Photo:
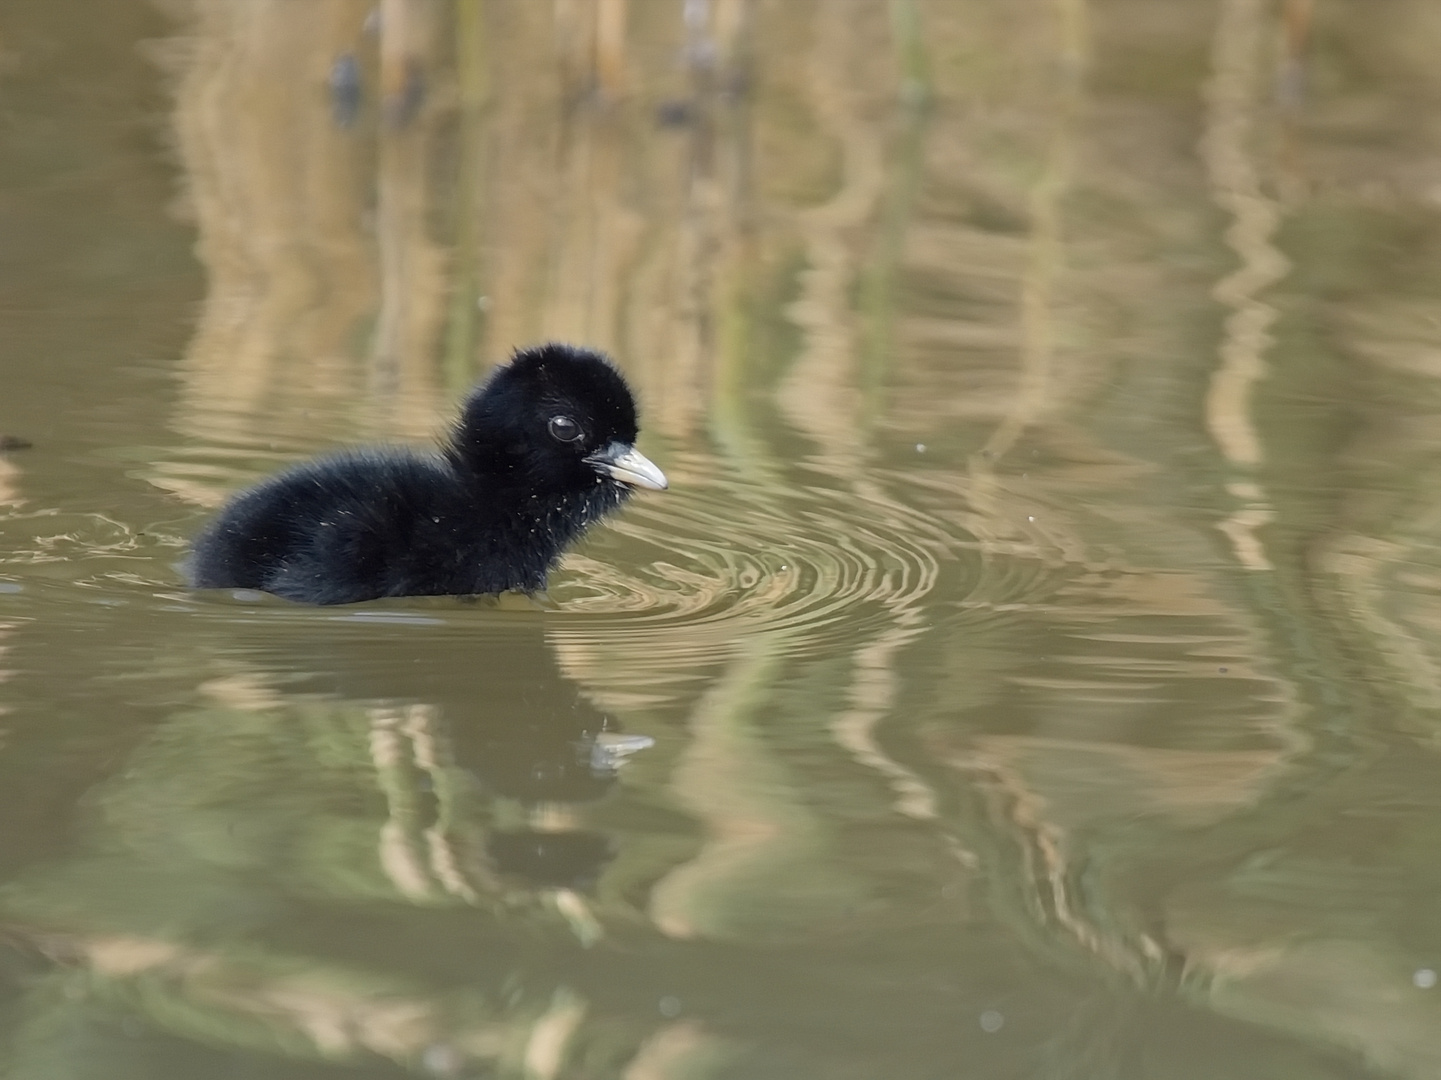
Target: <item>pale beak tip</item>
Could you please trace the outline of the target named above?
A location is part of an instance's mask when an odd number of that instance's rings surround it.
[[[588,459],[596,468],[618,481],[632,486],[653,490],[667,490],[669,485],[663,472],[635,448],[621,444],[614,444]]]

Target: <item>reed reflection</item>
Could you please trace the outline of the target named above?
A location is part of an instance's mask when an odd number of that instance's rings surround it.
[[[541,799],[542,787],[594,784],[595,707],[542,701],[555,727],[510,735],[474,717],[476,699],[414,684],[378,643],[307,669],[342,674],[350,735],[385,797],[385,894],[459,906],[506,892],[504,863],[532,890],[585,899],[624,879],[632,889],[606,916],[556,908],[569,935],[648,921],[670,947],[863,939],[893,927],[996,925],[1029,956],[1104,985],[1119,1013],[1135,986],[1294,1034],[1279,1056],[1337,1042],[1418,1071],[1435,1049],[1414,1000],[1400,1034],[1368,1013],[1345,1030],[1287,1001],[1285,974],[1355,960],[1376,993],[1403,953],[1400,930],[1351,930],[1312,952],[1263,915],[1273,900],[1308,925],[1332,925],[1295,899],[1328,879],[1352,914],[1379,903],[1386,881],[1301,861],[1269,874],[1257,853],[1322,838],[1346,795],[1333,770],[1360,755],[1336,730],[1390,726],[1331,674],[1352,646],[1400,671],[1412,730],[1434,731],[1432,492],[1375,460],[1430,461],[1430,306],[1352,281],[1327,296],[1351,349],[1404,381],[1415,423],[1390,430],[1391,407],[1377,407],[1369,489],[1405,488],[1387,510],[1369,494],[1342,537],[1287,462],[1316,463],[1303,407],[1313,367],[1287,364],[1285,290],[1333,277],[1327,239],[1308,254],[1280,225],[1306,187],[1268,174],[1272,71],[1265,47],[1310,6],[887,3],[456,3],[453,24],[411,37],[410,4],[386,3],[369,31],[363,5],[197,7],[194,53],[177,86],[182,157],[213,288],[185,367],[180,446],[154,467],[156,481],[200,504],[317,445],[415,433],[438,421],[445,398],[514,344],[557,336],[608,348],[636,382],[676,491],[663,505],[638,507],[567,561],[532,665],[555,688],[553,664],[626,723],[686,736],[644,779],[644,805],[667,821],[606,838],[583,799]],[[426,92],[398,125],[370,95],[343,129],[320,88],[339,57],[355,56],[362,89],[421,64]],[[1317,612],[1307,550],[1335,572],[1333,612]],[[247,139],[246,94],[285,85]],[[1333,12],[1332,41],[1371,41],[1353,15]],[[1294,87],[1304,57],[1293,33],[1282,76]],[[584,1030],[565,997],[548,1031]],[[1205,884],[1220,875],[1262,901],[1240,901]],[[1331,617],[1353,620],[1355,645],[1337,646]],[[984,949],[969,939],[950,960],[962,970]],[[456,673],[479,664],[444,644]]]
[[[421,652],[396,650],[395,627],[324,631],[274,654],[257,648],[252,659],[291,693],[318,693],[362,705],[369,724],[368,746],[391,813],[381,832],[381,863],[405,894],[422,898],[439,889],[474,900],[478,886],[495,889],[498,877],[508,875],[537,888],[580,888],[593,883],[612,855],[612,842],[584,824],[583,806],[606,795],[627,757],[654,744],[649,736],[624,734],[615,719],[598,710],[557,668],[537,618],[500,618],[467,634],[420,635]]]
[[[91,795],[97,814],[84,832],[84,853],[12,878],[1,901],[8,940],[49,963],[34,976],[80,1025],[128,1014],[164,1036],[359,1066],[373,1054],[422,1073],[462,1076],[479,1067],[554,1076],[576,1058],[615,1070],[662,1038],[705,1057],[719,1045],[693,1019],[676,1031],[663,1015],[641,1026],[564,975],[538,976],[525,957],[596,948],[611,924],[634,925],[621,895],[603,882],[620,845],[597,816],[628,757],[652,745],[650,737],[625,734],[557,671],[535,615],[477,617],[464,635],[434,634],[433,619],[375,614],[375,619],[313,620],[298,633],[282,624],[229,636],[197,705],[170,715]],[[300,947],[288,935],[304,922],[315,927]],[[397,634],[423,649],[397,651]],[[120,1049],[118,1069],[138,1051]]]
[[[1056,343],[1082,326],[1086,302],[1061,262],[1061,209],[1068,183],[1070,123],[1032,118],[1076,115],[1085,22],[1071,5],[1026,30],[1028,73],[977,75],[972,91],[1017,95],[1025,119],[1012,131],[982,114],[932,133],[924,149],[890,163],[887,119],[898,91],[896,69],[870,43],[923,19],[942,40],[1004,39],[1019,27],[995,11],[926,10],[892,25],[882,4],[779,6],[764,15],[765,50],[806,56],[803,65],[750,65],[759,33],[751,5],[694,5],[704,18],[639,20],[605,64],[630,76],[576,76],[577,58],[602,39],[599,9],[498,4],[464,14],[471,42],[490,35],[483,88],[471,54],[432,62],[414,132],[440,123],[448,80],[460,88],[461,155],[473,168],[453,190],[422,169],[415,141],[405,179],[352,160],[349,185],[305,187],[306,198],[396,183],[458,226],[454,256],[459,294],[444,349],[448,372],[537,334],[568,336],[616,349],[639,385],[649,414],[675,441],[676,499],[662,509],[640,508],[570,563],[555,596],[584,622],[558,624],[552,634],[563,664],[607,700],[652,708],[691,702],[699,686],[711,688],[693,724],[733,732],[750,710],[838,649],[851,659],[835,677],[854,686],[850,705],[816,706],[853,756],[913,808],[936,801],[914,765],[893,760],[876,736],[894,707],[895,668],[937,620],[927,603],[946,572],[949,598],[989,617],[979,625],[997,633],[1013,610],[1045,609],[1069,576],[1099,566],[1092,549],[1115,541],[1069,499],[1077,471],[1040,470],[1031,485],[1002,463],[1039,447],[1113,477],[1145,471],[1145,464],[1073,426],[1088,382],[1106,378],[1107,359],[1070,350],[1063,369]],[[1161,580],[1134,551],[1116,554],[1119,578],[1092,582],[1125,615],[1185,613],[1141,600]],[[224,211],[203,177],[251,175],[245,144],[212,142],[191,194],[202,227]],[[1025,685],[1093,697],[1098,727],[1081,726],[1080,741],[1112,742],[1114,685],[1038,672]],[[442,283],[422,273],[380,302],[382,313],[415,305],[414,326],[427,326]],[[372,417],[418,399],[365,382],[350,393]],[[747,801],[721,791],[688,800],[718,838],[735,825],[709,808]],[[317,71],[358,40],[353,28],[310,44]],[[190,358],[204,369],[248,366],[200,336]],[[439,331],[426,331],[404,354],[421,370],[441,352]],[[218,396],[240,425],[273,426],[273,413]],[[656,131],[657,102],[685,100],[685,126]],[[252,204],[258,218],[295,212],[294,191]],[[281,446],[294,446],[325,426],[286,422]],[[973,148],[1012,136],[1018,156],[992,159]],[[324,124],[320,101],[295,93],[288,107]],[[366,251],[359,215],[346,212],[339,230]],[[553,80],[524,76],[519,65],[547,55]],[[868,308],[854,312],[850,292],[858,277],[871,281]],[[227,84],[238,74],[211,68],[192,77]],[[226,41],[233,29],[203,22],[197,33]],[[343,151],[333,131],[312,144],[333,155]],[[969,449],[971,476],[946,466]],[[680,54],[688,63],[669,77],[663,62]],[[291,403],[323,404],[297,385]],[[194,452],[215,454],[214,432]],[[1153,513],[1148,533],[1172,529]],[[248,17],[286,20],[280,9]]]

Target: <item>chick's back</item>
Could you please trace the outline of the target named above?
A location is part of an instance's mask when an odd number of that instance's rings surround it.
[[[200,588],[253,588],[312,603],[342,603],[417,592],[416,568],[423,564],[427,581],[421,592],[469,591],[462,577],[468,557],[476,555],[457,533],[457,522],[476,519],[478,507],[456,506],[462,490],[449,463],[440,457],[396,449],[350,451],[290,468],[238,497],[197,537],[190,567],[191,583]]]

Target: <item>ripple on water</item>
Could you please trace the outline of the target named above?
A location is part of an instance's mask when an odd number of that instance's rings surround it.
[[[934,496],[896,476],[863,473],[851,483],[819,472],[797,471],[782,485],[714,474],[714,463],[705,463],[705,482],[680,484],[664,497],[635,499],[563,564],[553,578],[542,618],[554,643],[599,652],[629,673],[654,672],[658,665],[690,669],[725,659],[740,640],[763,636],[772,655],[826,655],[919,613],[949,558],[969,580],[947,582],[947,600],[982,590],[999,568],[955,556],[977,544],[964,525],[963,497],[948,483],[950,506],[938,513]],[[28,534],[0,560],[0,577],[48,609],[92,607],[107,596],[120,603],[226,621],[306,622],[322,614],[274,600],[188,592],[180,585],[177,567],[197,521],[140,529],[99,515],[43,511],[9,517],[7,525]],[[473,621],[446,598],[410,598],[354,608],[356,618],[410,625],[468,625]]]
[[[659,499],[633,500],[610,533],[568,557],[549,594],[569,617],[552,625],[552,636],[560,645],[604,642],[608,650],[630,652],[649,663],[721,660],[740,639],[764,635],[775,650],[790,655],[827,654],[843,643],[866,638],[868,626],[894,624],[900,613],[916,611],[936,585],[942,562],[970,540],[953,524],[899,500],[867,482],[843,489],[823,484],[788,484],[782,496],[740,480],[718,480]]]

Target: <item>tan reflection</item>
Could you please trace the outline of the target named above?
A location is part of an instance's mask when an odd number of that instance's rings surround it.
[[[178,1034],[229,1037],[245,1045],[259,1045],[279,1054],[352,1062],[373,1054],[400,1064],[448,1074],[479,1064],[502,1068],[549,1062],[562,1050],[568,1032],[558,1029],[556,1007],[532,1017],[496,1017],[482,995],[462,991],[448,996],[418,994],[403,982],[312,960],[301,965],[288,958],[207,950],[144,937],[41,931],[36,936],[44,951],[65,965],[83,969],[91,983],[81,992],[125,998],[135,995],[155,1011],[151,1018]],[[579,1001],[561,989],[556,1002]]]
[[[559,1074],[565,1061],[570,1042],[585,1017],[587,1004],[578,996],[563,988],[555,992],[549,1009],[534,1025],[522,1055],[522,1061],[526,1074],[542,1080],[551,1080]]]
[[[732,1050],[698,1023],[691,1021],[679,1021],[660,1030],[644,1043],[623,1074],[623,1080],[683,1080],[695,1076],[706,1076],[718,1070]]]
[[[1015,829],[1029,882],[1026,896],[1039,920],[1054,923],[1086,950],[1143,986],[1148,982],[1148,972],[1161,958],[1161,948],[1149,934],[1142,933],[1129,941],[1126,935],[1099,927],[1075,893],[1072,864],[1076,854],[1067,842],[1067,831],[1057,819],[1050,797],[1041,795],[1024,779],[982,746],[975,755],[968,755],[960,765],[968,771],[975,770],[984,778],[993,801],[993,812],[1009,821]],[[1048,744],[1046,749],[1064,752],[1069,749]],[[1107,777],[1107,789],[1114,778]]]
[[[450,950],[452,930],[425,921],[424,908],[483,904],[522,933],[565,946],[568,935],[592,945],[602,930],[588,898],[564,889],[534,905],[522,889],[508,895],[464,857],[483,850],[484,817],[449,766],[444,730],[425,706],[367,709],[302,698],[290,702],[252,672],[235,672],[207,683],[208,697],[228,704],[174,715],[95,796],[102,805],[89,854],[11,881],[3,912],[8,943],[22,941],[55,964],[39,980],[71,1002],[96,1002],[175,1036],[244,1052],[351,1063],[377,1055],[406,1068],[438,1075],[468,1075],[476,1069],[539,1077],[568,1076],[590,1047],[601,1044],[618,1064],[634,1058],[640,1075],[724,1056],[726,1044],[697,1025],[648,1024],[605,1014],[563,983],[538,986],[479,954],[477,976],[459,985],[429,986],[413,967],[394,972],[383,954],[346,964],[292,940],[277,946],[262,933],[201,944],[192,940],[191,913],[209,921],[209,896],[260,898],[290,892],[304,903],[339,901],[337,911],[354,911],[357,902],[377,919],[398,901],[418,905],[404,924],[419,934],[415,948]],[[89,867],[126,886],[72,893],[67,878]],[[289,872],[259,852],[283,834]],[[261,864],[267,881],[232,876]],[[124,869],[103,870],[118,855]],[[604,916],[622,916],[613,900]]]
[[[4,655],[9,651],[10,645],[8,639],[16,628],[16,624],[7,622],[0,622],[0,662],[3,662]],[[4,745],[8,740],[9,733],[4,728],[0,728],[0,749],[3,749]],[[7,681],[13,672],[4,668],[0,668],[0,683]],[[11,712],[10,706],[0,701],[0,718]]]
[[[405,980],[311,958],[270,954],[261,949],[223,951],[134,935],[84,933],[11,924],[7,928],[12,938],[22,937],[59,966],[64,992],[69,1000],[91,998],[139,1011],[143,1018],[170,1034],[298,1059],[357,1064],[380,1058],[429,1075],[459,1076],[477,1068],[547,1080],[569,1074],[594,1039],[611,1053],[635,1046],[625,1077],[652,1080],[692,1075],[728,1058],[735,1050],[694,1020],[666,1025],[640,1042],[644,1032],[607,1018],[591,1018],[588,1000],[562,985],[543,1003],[517,1003],[498,1011],[483,991],[424,992]]]
[[[1266,372],[1264,353],[1273,340],[1270,329],[1278,313],[1258,296],[1285,276],[1291,266],[1272,241],[1280,223],[1280,206],[1264,193],[1256,164],[1258,103],[1274,68],[1262,62],[1272,24],[1271,5],[1261,0],[1224,0],[1215,34],[1211,80],[1207,88],[1208,125],[1201,147],[1217,203],[1233,216],[1225,238],[1241,261],[1240,267],[1216,286],[1214,296],[1232,312],[1226,319],[1219,366],[1206,399],[1206,425],[1227,461],[1238,468],[1253,469],[1262,463],[1262,447],[1251,416],[1253,388]],[[1261,571],[1272,567],[1255,532],[1275,516],[1263,491],[1255,481],[1237,477],[1226,484],[1231,495],[1243,504],[1221,524],[1242,566]]]
[[[1434,747],[1441,747],[1441,725],[1435,718],[1441,711],[1441,653],[1435,645],[1441,638],[1441,567],[1437,565],[1436,529],[1441,528],[1441,492],[1432,492],[1433,500],[1419,519],[1405,523],[1410,534],[1394,540],[1355,534],[1339,536],[1318,553],[1318,568],[1331,575],[1349,613],[1357,619],[1363,632],[1371,638],[1379,655],[1396,675],[1394,688],[1416,711],[1405,722]]]
[[[861,261],[861,243],[868,238],[862,228],[873,220],[885,185],[883,130],[861,115],[862,96],[886,82],[864,68],[875,65],[874,35],[877,29],[864,24],[878,14],[875,6],[841,1],[817,6],[813,42],[806,66],[805,98],[816,111],[820,128],[837,147],[838,190],[824,204],[798,211],[796,224],[803,238],[806,267],[800,276],[800,296],[786,309],[787,318],[804,334],[804,346],[778,393],[778,401],[794,424],[822,444],[826,465],[842,473],[855,469],[866,448],[858,435],[863,429],[857,382],[855,338],[850,296]]]
[[[156,482],[204,504],[215,504],[238,479],[227,461],[239,449],[320,435],[338,443],[375,430],[423,436],[434,428],[438,407],[431,364],[443,287],[440,255],[428,237],[424,188],[429,181],[424,149],[433,111],[423,106],[409,123],[381,125],[374,140],[336,125],[325,91],[331,67],[344,53],[359,55],[363,78],[375,78],[375,35],[365,28],[372,5],[362,0],[320,0],[294,5],[194,0],[186,35],[168,51],[177,76],[174,128],[186,179],[182,203],[198,224],[198,250],[210,284],[185,361],[179,429],[204,443],[212,464],[160,462]],[[432,5],[403,0],[387,3],[378,29],[381,73],[392,83],[397,63],[408,70],[429,60],[423,17]],[[355,344],[368,336],[375,342],[369,358]]]
[[[1064,318],[1058,307],[1059,277],[1063,268],[1062,205],[1070,184],[1075,126],[1083,104],[1087,22],[1085,0],[1058,0],[1050,6],[1043,49],[1052,58],[1059,87],[1049,104],[1052,117],[1038,176],[1030,187],[1025,207],[1030,229],[1024,243],[1009,241],[1007,252],[979,251],[971,258],[982,267],[1004,267],[1014,273],[1014,327],[1002,337],[992,333],[956,344],[1016,350],[1017,370],[1014,385],[1004,400],[992,406],[1001,419],[977,456],[969,463],[968,525],[986,548],[997,553],[1013,550],[1017,535],[1029,532],[1020,522],[1034,523],[1034,517],[997,476],[997,466],[1026,430],[1039,422],[1049,410],[1058,414],[1065,403],[1054,384],[1056,323]],[[1045,539],[1062,543],[1066,558],[1080,557],[1076,545],[1063,539],[1064,529],[1049,528]],[[997,238],[986,241],[988,248],[1000,246]]]
[[[9,460],[6,454],[0,451],[0,506],[19,506],[23,500],[19,493],[18,481],[22,471],[16,464]]]
[[[430,24],[438,9],[424,0],[384,0],[379,7],[381,122],[378,126],[378,150],[376,170],[375,246],[378,259],[380,295],[372,348],[371,400],[384,407],[387,429],[420,436],[433,429],[439,405],[433,357],[438,347],[446,284],[442,250],[430,239],[431,172],[428,154],[434,110],[415,100],[434,79],[436,49],[432,43],[435,33]]]
[[[837,742],[859,762],[885,775],[896,797],[896,812],[917,820],[930,820],[936,818],[936,791],[914,772],[885,753],[875,737],[876,728],[890,715],[899,691],[898,654],[903,647],[921,636],[923,628],[917,625],[918,619],[902,616],[896,626],[858,648],[852,662],[853,680],[849,695],[849,707],[831,720],[831,729]]]
[[[1149,926],[1117,925],[1080,895],[1077,874],[1096,857],[1094,840],[1141,820],[1166,833],[1211,827],[1249,810],[1271,791],[1310,744],[1297,725],[1301,708],[1288,684],[1251,668],[1241,659],[1256,648],[1255,636],[1233,622],[1230,613],[1181,575],[1133,573],[1093,594],[1089,606],[1079,593],[1058,617],[1073,624],[1056,646],[1055,663],[1005,672],[1002,680],[1035,701],[1030,712],[1040,732],[1027,735],[983,734],[941,751],[952,765],[973,778],[996,822],[1009,832],[1019,862],[1002,873],[1021,877],[1023,894],[1039,920],[1055,927],[1087,952],[1144,986],[1164,981],[1167,943]],[[1265,739],[1265,748],[1212,750],[1138,745],[1106,732],[1125,732],[1169,702],[1172,726],[1184,722],[1185,701],[1180,688],[1193,679],[1217,679],[1217,660],[1225,660],[1224,677],[1254,687],[1245,692],[1246,722],[1234,718],[1226,730],[1233,740]],[[1146,631],[1159,617],[1167,632]],[[1127,598],[1112,609],[1124,589]]]
[[[1009,404],[999,393],[971,396],[972,410],[993,410],[1002,420],[975,465],[964,520],[986,551],[1068,568],[1064,599],[1052,609],[1038,602],[1036,618],[1066,631],[1041,638],[1047,661],[1000,672],[994,698],[1022,701],[1034,735],[978,735],[953,762],[974,775],[993,813],[1013,834],[1020,866],[993,873],[1017,874],[1035,915],[1104,963],[1146,985],[1164,981],[1169,943],[1148,926],[1118,925],[1078,890],[1077,876],[1097,855],[1094,839],[1135,820],[1178,831],[1227,821],[1259,804],[1310,744],[1298,726],[1304,714],[1290,685],[1241,661],[1268,648],[1255,620],[1220,599],[1210,576],[1173,563],[1176,552],[1146,552],[1113,526],[1158,538],[1170,530],[1141,500],[1110,499],[1125,483],[1148,483],[1146,465],[1108,450],[1076,404],[1075,391],[1099,376],[1098,356],[1073,347],[1057,360],[1057,341],[1076,341],[1088,304],[1101,309],[1126,283],[1115,267],[1085,288],[1058,273],[1067,252],[1095,239],[1078,219],[1062,247],[1059,209],[1066,184],[1080,183],[1092,197],[1118,181],[1091,168],[1072,178],[1069,142],[1077,139],[1074,98],[1063,98],[1058,121],[1029,207],[1030,249],[990,242],[986,266],[1010,270],[1019,295],[1010,336],[973,334],[965,343],[975,349],[1016,349],[1022,371]],[[1220,688],[1219,673],[1255,682],[1244,694],[1246,719],[1230,716],[1225,728],[1241,746],[1232,749],[1138,746],[1124,735],[1153,715],[1173,731],[1182,725],[1190,680],[1205,680]],[[1244,197],[1259,185],[1248,157],[1250,99],[1235,103],[1235,18],[1218,29],[1218,133],[1211,139],[1222,159],[1213,181],[1223,191],[1249,184],[1235,213],[1249,223],[1256,216]],[[1225,299],[1247,305],[1225,357],[1241,371],[1258,357],[1271,317],[1252,294],[1275,279],[1250,273],[1229,279]],[[1260,520],[1242,516],[1231,523],[1244,566],[1266,564],[1253,530]],[[1073,43],[1071,56],[1084,58],[1085,9],[1059,16],[1057,41]],[[1064,469],[1012,463],[1002,474],[997,457],[1037,446],[1065,461]],[[1267,230],[1242,232],[1244,271],[1274,255]],[[996,659],[978,648],[974,661],[959,649],[955,667],[971,685]],[[1236,424],[1221,424],[1216,442],[1239,463],[1257,464],[1234,439]],[[1244,416],[1255,371],[1241,380],[1245,410],[1214,403],[1207,418]],[[978,611],[1001,611],[1016,598],[1004,594],[999,604],[981,595],[963,601]],[[955,705],[981,708],[985,686],[966,685]],[[946,260],[935,255],[929,269],[939,280]],[[1091,520],[1081,502],[1108,508]],[[1005,298],[1000,281],[982,296]],[[1265,748],[1243,745],[1257,736]]]
[[[1436,405],[1441,387],[1441,311],[1432,295],[1402,295],[1389,288],[1356,296],[1341,311],[1346,347],[1413,404],[1407,409],[1377,414],[1355,435],[1343,459],[1349,464],[1387,463],[1388,482],[1378,490],[1353,493],[1338,513],[1336,533],[1318,546],[1314,566],[1327,575],[1341,609],[1358,623],[1357,630],[1387,675],[1390,691],[1409,706],[1396,718],[1425,743],[1441,748],[1441,569],[1441,469],[1441,426],[1436,423]]]
[[[977,741],[977,759],[985,768],[1015,777],[1005,785],[1010,789],[1043,792],[1050,822],[1077,830],[1115,816],[1163,816],[1185,826],[1205,825],[1253,804],[1265,790],[1280,762],[1274,751],[1176,751],[1125,745],[1070,742],[1053,739],[996,736]]]
[[[481,365],[515,344],[555,335],[614,349],[642,391],[647,431],[679,446],[672,505],[629,513],[612,535],[659,552],[648,567],[582,550],[568,566],[598,590],[577,612],[620,616],[603,627],[558,620],[553,640],[565,669],[623,717],[689,715],[689,737],[671,774],[650,779],[698,822],[705,839],[695,856],[651,866],[650,916],[666,935],[756,940],[846,907],[877,870],[840,854],[839,825],[812,807],[766,710],[777,689],[825,662],[841,701],[800,718],[835,739],[835,757],[883,778],[882,810],[940,832],[940,799],[919,765],[892,758],[879,735],[913,676],[907,652],[958,611],[967,621],[940,645],[945,760],[991,802],[994,829],[1016,839],[1035,922],[1143,982],[1163,964],[1151,927],[1111,926],[1074,893],[1074,876],[1128,823],[1144,819],[1166,837],[1235,820],[1257,805],[1307,748],[1296,691],[1268,670],[1272,643],[1155,484],[1160,464],[1114,444],[1086,392],[1115,379],[1114,354],[1186,371],[1176,338],[1115,343],[1107,315],[1195,303],[1157,270],[1144,230],[1113,236],[1066,207],[1083,195],[1142,219],[1177,214],[1174,192],[1143,190],[1092,162],[1091,21],[1116,17],[1077,0],[1032,6],[938,3],[692,4],[706,19],[685,27],[681,3],[457,1],[452,9],[385,0],[377,45],[365,36],[363,5],[316,2],[311,6],[197,4],[196,57],[180,81],[177,123],[212,288],[187,365],[183,428],[223,465],[163,465],[164,483],[208,502],[242,477],[232,451],[312,439],[353,442],[357,429],[423,434]],[[1241,507],[1223,526],[1242,567],[1271,565],[1257,532],[1274,510],[1252,473],[1265,456],[1252,408],[1276,316],[1262,296],[1287,270],[1273,240],[1280,219],[1256,165],[1268,7],[1227,0],[1215,30],[1203,152],[1213,199],[1232,216],[1227,240],[1242,264],[1215,291],[1230,313],[1204,416]],[[446,772],[423,711],[370,714],[370,752],[389,818],[365,837],[394,890],[420,903],[472,903],[485,891],[462,856],[475,841],[429,819],[417,796]],[[1436,521],[1418,513],[1414,544],[1355,536],[1329,554],[1385,653],[1434,704],[1437,574],[1406,564]],[[337,50],[377,50],[386,100],[394,101],[419,56],[433,94],[408,123],[379,116],[370,136],[335,132],[317,88]],[[527,1068],[544,1075],[586,1021],[586,1003],[560,996],[525,1041]],[[883,437],[915,445],[933,433],[980,449],[967,469],[909,473],[910,457],[881,465]],[[1377,363],[1416,374],[1437,368],[1427,305],[1416,306],[1414,341],[1368,342]],[[803,502],[779,445],[799,444],[820,470],[845,479],[846,508]],[[658,1076],[705,1045],[679,1024],[654,1036],[631,1072]],[[550,900],[580,941],[594,941],[615,910],[563,891]],[[800,594],[804,575],[763,561],[817,536],[830,558],[804,566],[831,607]],[[452,193],[425,165],[454,124],[458,187]],[[1173,937],[1222,974],[1232,953],[1182,928]],[[930,120],[898,111],[913,77],[944,107]],[[930,589],[961,561],[979,576],[943,598]],[[1381,304],[1346,316],[1362,338],[1369,320],[1396,321]],[[970,715],[1030,729],[967,736]],[[684,123],[657,130],[656,108],[680,102]],[[774,405],[784,423],[779,437],[758,417]],[[915,158],[892,166],[900,130]],[[455,72],[440,55],[455,30]]]
[[[18,480],[22,471],[0,451],[0,507],[6,506],[17,507],[22,503],[18,487]],[[0,622],[0,662],[10,646],[6,640],[15,628],[15,624]],[[12,673],[4,668],[0,668],[0,682],[4,682]],[[10,712],[10,706],[0,703],[0,718]],[[0,728],[0,748],[2,748],[8,734]]]
[[[650,891],[650,915],[659,929],[672,937],[727,936],[727,923],[744,911],[744,901],[756,881],[773,879],[776,866],[805,858],[806,832],[803,810],[794,801],[787,785],[774,776],[776,765],[766,757],[756,724],[757,713],[772,682],[776,662],[763,639],[748,646],[723,679],[711,687],[690,721],[691,740],[671,779],[677,799],[706,823],[711,837],[698,855],[671,871]]]
[[[67,995],[109,997],[141,1004],[150,1019],[175,1034],[262,1048],[285,1057],[354,1063],[381,1058],[430,1075],[457,1076],[477,1067],[544,1080],[570,1074],[570,1066],[586,1052],[588,1002],[566,986],[556,989],[544,1010],[524,1007],[497,1016],[484,995],[464,990],[436,996],[419,993],[405,982],[311,960],[302,967],[283,957],[204,950],[150,938],[111,934],[88,935],[46,930],[34,932],[34,943],[52,959],[84,976],[85,984],[70,979]],[[639,1046],[624,1075],[629,1080],[662,1080],[695,1075],[729,1056],[734,1050],[695,1021],[665,1025]],[[600,1039],[631,1041],[631,1031],[604,1032]]]
[[[458,855],[458,851],[474,851],[473,838],[452,836],[457,824],[456,798],[444,736],[435,730],[436,720],[433,708],[416,704],[403,709],[373,709],[369,711],[371,725],[370,752],[389,811],[379,837],[379,861],[387,876],[407,898],[424,901],[448,894],[473,905],[479,898],[472,881],[478,878],[492,885],[479,858]],[[422,809],[416,772],[423,776],[435,807],[430,813]]]
[[[1373,942],[1338,940],[1293,940],[1282,949],[1271,942],[1249,947],[1215,936],[1202,918],[1198,927],[1178,918],[1184,930],[1183,945],[1216,968],[1217,975],[1206,996],[1208,1005],[1222,1013],[1312,1040],[1322,1033],[1329,1042],[1361,1055],[1370,1066],[1389,1075],[1419,1080],[1436,1076],[1441,1068],[1441,1008],[1434,994],[1422,993],[1413,981],[1416,969],[1406,956],[1379,951]],[[1287,931],[1278,927],[1278,938]]]
[[[988,466],[1011,450],[1024,429],[1041,417],[1049,399],[1055,348],[1055,291],[1063,253],[1061,206],[1071,178],[1075,121],[1081,102],[1087,49],[1085,0],[1059,0],[1052,6],[1055,37],[1054,54],[1064,87],[1057,97],[1054,125],[1041,173],[1030,193],[1028,208],[1030,220],[1029,251],[1019,299],[1019,350],[1020,376],[1012,407],[984,447],[981,458]]]

